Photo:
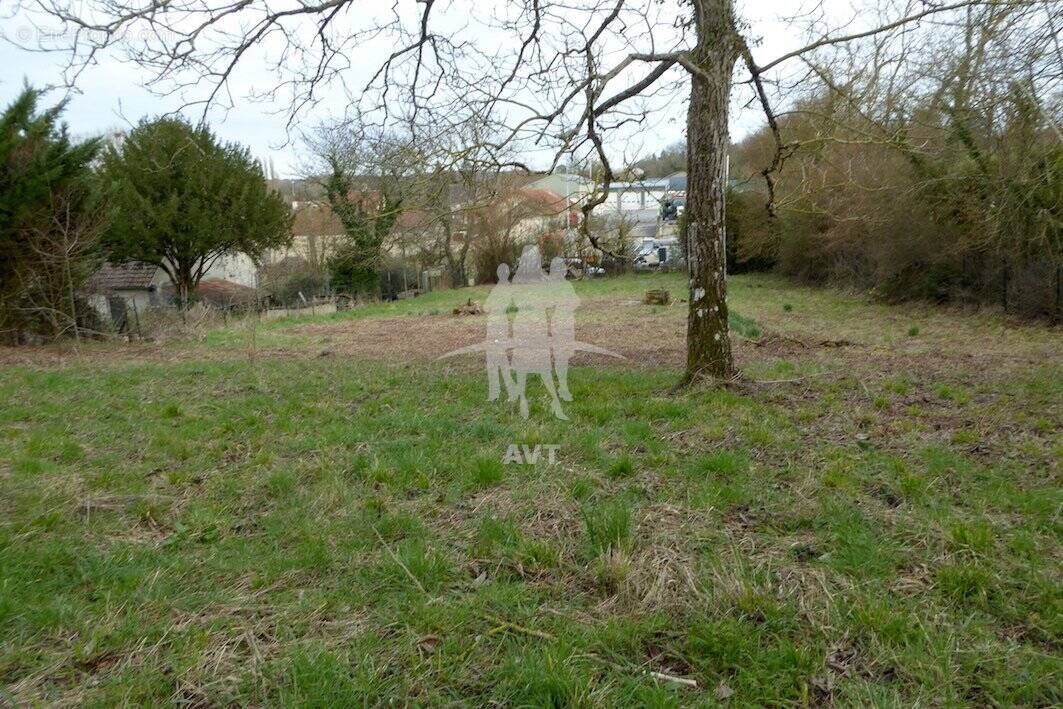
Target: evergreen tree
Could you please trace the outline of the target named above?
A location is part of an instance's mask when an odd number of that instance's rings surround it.
[[[41,92],[27,87],[0,116],[0,331],[13,332],[25,326],[42,304],[26,302],[32,291],[41,291],[41,282],[50,276],[60,255],[51,253],[51,246],[61,240],[51,238],[56,228],[72,229],[82,213],[88,210],[91,172],[90,165],[101,147],[98,140],[73,142],[60,118],[64,103],[43,111],[38,110]],[[72,282],[75,270],[66,262],[61,269],[68,281],[63,290],[70,296],[76,284]],[[55,212],[61,208],[64,212],[61,219]],[[71,322],[76,313],[69,312]],[[80,253],[87,251],[82,243]]]
[[[141,122],[118,147],[108,150],[104,156],[104,177],[115,205],[113,225],[104,242],[112,261],[132,260],[156,265],[168,275],[183,305],[216,259],[231,253],[244,253],[257,260],[266,250],[290,243],[291,212],[282,197],[269,189],[261,168],[246,148],[234,143],[221,144],[205,126],[195,127],[181,119],[163,118]]]

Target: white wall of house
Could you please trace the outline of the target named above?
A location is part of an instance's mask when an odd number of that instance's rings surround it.
[[[512,228],[510,235],[516,243],[529,242],[536,239],[543,234],[558,228],[563,228],[565,221],[564,214],[553,216],[537,216],[529,217],[519,220]]]
[[[244,286],[255,288],[257,283],[257,267],[249,255],[241,253],[223,255],[215,261],[204,275],[202,279],[219,278]]]
[[[557,173],[555,174],[547,175],[527,185],[527,189],[538,189],[547,190],[563,197],[568,196],[575,200],[591,192],[593,184],[580,175],[574,174]]]
[[[603,206],[619,211],[627,211],[658,208],[665,197],[667,191],[664,187],[623,184],[611,186],[610,192],[606,201]]]
[[[304,259],[309,262],[317,264],[325,262],[343,242],[346,237],[342,233],[333,235],[294,235],[291,244],[283,248],[270,250],[263,256],[263,265],[276,263],[288,257],[295,257]]]

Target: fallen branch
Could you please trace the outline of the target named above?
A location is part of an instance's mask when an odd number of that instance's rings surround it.
[[[377,529],[373,526],[373,530],[378,539],[388,554],[400,567],[416,586],[424,595],[429,596],[429,594],[417,578],[390,548],[384,540]]]
[[[657,680],[669,682],[683,686],[693,688],[697,688],[697,681],[693,679],[685,678],[654,671],[648,673]]]
[[[523,634],[547,640],[553,640],[556,638],[552,634],[532,629],[507,621],[501,619],[495,616],[485,613],[482,617],[493,622],[497,625],[484,633],[477,636],[473,644],[464,654],[461,661],[463,665],[477,648],[485,638],[489,637],[508,630],[512,632]]]

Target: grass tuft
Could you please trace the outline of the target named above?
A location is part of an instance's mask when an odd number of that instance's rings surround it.
[[[582,512],[586,533],[591,550],[596,554],[605,554],[615,549],[619,550],[631,548],[633,525],[632,519],[633,513],[632,506],[620,498],[590,506],[583,507]]]
[[[500,460],[494,458],[482,457],[478,457],[473,462],[469,476],[469,486],[474,489],[483,489],[494,486],[500,483],[503,477],[503,466]]]
[[[608,476],[613,479],[620,479],[629,477],[633,475],[635,471],[634,461],[627,454],[623,454],[612,462],[607,471]]]
[[[719,450],[706,456],[699,457],[689,465],[690,472],[697,476],[720,476],[725,477],[738,475],[748,470],[749,462],[748,455],[743,451]]]
[[[733,310],[728,310],[728,324],[730,329],[742,336],[751,339],[756,339],[760,337],[761,332],[755,320],[741,315]]]

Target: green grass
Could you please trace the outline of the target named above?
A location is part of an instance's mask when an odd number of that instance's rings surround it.
[[[735,333],[744,337],[755,339],[761,335],[760,330],[756,323],[752,318],[745,317],[731,310],[728,314],[729,328]]]
[[[632,507],[623,500],[613,500],[590,507],[585,507],[582,511],[589,546],[595,554],[607,553],[612,550],[624,549],[630,546],[632,539]]]
[[[761,330],[814,341],[843,339],[872,346],[778,353],[746,343],[739,356],[750,383],[671,391],[680,373],[668,366],[575,367],[568,423],[551,418],[537,383],[527,422],[510,405],[485,403],[486,387],[476,366],[318,358],[319,343],[294,339],[280,322],[263,324],[263,340],[301,348],[305,356],[243,358],[240,328],[210,334],[204,343],[173,345],[181,357],[155,362],[94,359],[0,370],[0,704],[181,704],[635,706],[713,705],[720,695],[739,706],[1059,705],[1060,686],[1061,411],[1063,384],[1058,360],[1044,357],[1060,334],[1036,329],[1008,330],[1009,353],[1041,362],[986,367],[962,348],[1002,330],[998,321],[925,312],[923,336],[905,337],[911,313],[757,276],[731,280],[733,307]],[[646,288],[663,285],[682,298],[681,277],[656,275],[577,284],[586,301],[635,303]],[[317,318],[314,322],[356,323],[363,318],[440,310],[470,297],[467,290]],[[501,465],[509,444],[559,443],[558,464]],[[680,327],[685,309],[620,304],[612,317],[671,317]],[[696,689],[655,678],[650,672],[695,680]],[[919,367],[891,357],[899,346],[919,361]]]

